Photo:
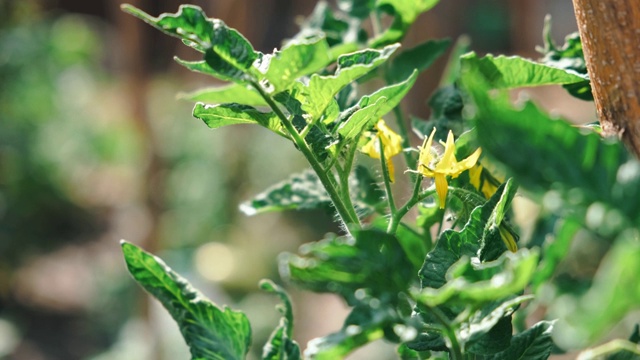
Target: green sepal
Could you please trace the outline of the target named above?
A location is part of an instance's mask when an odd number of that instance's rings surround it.
[[[130,243],[122,241],[121,246],[128,269],[135,280],[148,292],[161,302],[177,323],[190,351],[193,360],[222,360],[245,359],[251,343],[251,330],[249,322],[244,313],[232,310],[226,307],[219,308],[198,291],[192,287],[190,283],[172,270],[160,259],[144,251]]]

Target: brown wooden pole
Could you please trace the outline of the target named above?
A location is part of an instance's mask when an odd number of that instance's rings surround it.
[[[587,66],[590,77],[596,107],[604,136],[619,136],[631,151],[640,157],[640,0],[573,0],[574,9],[583,46]]]

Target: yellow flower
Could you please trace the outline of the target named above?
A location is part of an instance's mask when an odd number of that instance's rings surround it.
[[[439,159],[431,147],[436,130],[434,128],[430,136],[426,139],[421,148],[417,172],[426,177],[433,177],[435,180],[436,191],[438,195],[440,204],[440,208],[444,208],[448,191],[448,187],[447,176],[455,178],[465,171],[473,167],[476,163],[481,153],[480,147],[472,154],[464,160],[458,162],[455,156],[455,147],[453,135],[449,130],[446,143],[444,145],[444,153]]]
[[[484,169],[482,165],[478,163],[469,170],[470,184],[484,195],[485,198],[488,199],[497,191],[498,187],[487,174],[483,173]]]
[[[359,150],[374,159],[380,159],[381,156],[380,151],[380,141],[382,144],[386,166],[389,173],[389,177],[391,182],[395,181],[393,161],[389,160],[394,156],[400,154],[402,151],[402,137],[389,128],[383,120],[379,120],[375,127],[378,132],[369,134],[370,140]]]

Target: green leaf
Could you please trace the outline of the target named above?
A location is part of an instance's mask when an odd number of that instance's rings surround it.
[[[553,67],[515,56],[510,57],[502,56],[495,57],[489,54],[480,59],[474,52],[461,56],[462,66],[469,72],[481,75],[486,81],[488,86],[495,88],[508,89],[522,87],[529,87],[547,85],[561,85],[579,83],[589,80],[586,76],[571,70],[567,70]]]
[[[352,114],[347,120],[340,124],[337,131],[344,140],[352,140],[358,137],[362,132],[371,128],[375,125],[380,118],[380,114],[387,99],[383,97],[380,98],[374,103],[359,109]]]
[[[509,231],[503,228],[507,225],[502,223],[504,218],[510,207],[511,202],[516,193],[517,188],[512,179],[508,179],[505,183],[504,190],[500,193],[500,197],[496,205],[493,209],[482,233],[481,244],[479,252],[479,257],[481,261],[491,261],[497,259],[503,252],[510,248],[505,244],[500,230]],[[517,241],[517,236],[514,235],[513,242]],[[516,244],[510,244],[511,247]]]
[[[640,325],[636,324],[633,332],[628,341],[620,340],[613,340],[613,346],[605,350],[611,355],[606,356],[606,360],[637,360],[640,356]],[[580,354],[586,358],[596,357],[597,355],[593,353],[591,355],[582,353]],[[612,343],[611,342],[602,346],[601,348]],[[605,354],[597,354],[601,356]]]
[[[271,187],[252,199],[240,205],[240,210],[249,216],[275,211],[317,209],[329,210],[333,204],[316,174],[311,169],[298,174],[294,174],[288,179]],[[385,193],[378,185],[367,169],[361,166],[357,166],[350,180],[351,193],[358,212],[365,215],[375,212],[383,201],[381,195]]]
[[[413,268],[398,241],[394,236],[378,230],[373,229],[352,231],[353,237],[337,237],[333,236],[321,241],[303,245],[300,249],[300,255],[287,254],[282,259],[282,268],[285,272],[282,276],[289,279],[304,288],[317,292],[330,292],[339,294],[350,304],[356,304],[360,302],[363,294],[368,294],[372,297],[387,297],[392,294],[405,290],[414,278]]]
[[[444,304],[450,305],[455,304],[481,304],[506,298],[523,290],[528,284],[536,268],[539,253],[535,250],[521,249],[516,253],[506,252],[497,260],[480,264],[471,263],[469,258],[463,257],[448,270],[446,277],[447,282],[439,288],[425,287],[416,298],[422,303],[432,307]]]
[[[292,339],[293,327],[293,312],[290,298],[283,288],[269,280],[262,280],[260,283],[260,288],[267,292],[276,294],[282,300],[282,305],[277,307],[283,316],[278,327],[274,331],[264,348],[262,358],[264,360],[297,360],[301,358],[299,345]]]
[[[298,174],[294,174],[288,179],[271,187],[248,202],[241,204],[240,210],[249,216],[267,212],[275,211],[312,209],[323,208],[328,209],[331,203],[330,197],[322,185],[316,174],[311,169]]]
[[[190,93],[182,93],[178,95],[179,98],[195,102],[201,102],[209,104],[216,104],[231,103],[240,101],[243,105],[258,106],[267,106],[267,104],[257,91],[248,86],[240,84],[230,84],[223,86],[219,86],[201,89]]]
[[[468,258],[472,258],[477,256],[480,249],[480,241],[487,223],[497,204],[506,185],[502,185],[496,193],[488,202],[481,206],[476,207],[472,212],[467,223],[461,231],[449,230],[442,233],[436,243],[435,247],[427,255],[422,268],[419,274],[422,284],[422,288],[429,288],[438,289],[447,283],[446,274],[450,267],[464,256]]]
[[[490,156],[507,167],[522,187],[543,200],[544,205],[552,211],[563,216],[570,216],[607,237],[613,237],[629,224],[640,223],[640,202],[627,200],[640,196],[640,163],[631,157],[621,143],[604,140],[594,132],[582,132],[565,121],[553,120],[528,101],[520,109],[513,109],[505,93],[490,97],[485,84],[471,73],[465,73],[463,80],[476,106],[475,115],[477,138],[485,154]]]
[[[366,95],[361,98],[358,104],[359,106],[364,107],[377,102],[380,99],[385,97],[386,101],[381,107],[377,114],[378,117],[382,117],[399,105],[401,101],[411,89],[417,79],[418,73],[417,69],[407,73],[407,77],[395,84],[381,88],[370,95]]]
[[[420,14],[429,10],[439,3],[439,0],[417,0],[413,1],[399,0],[376,0],[376,7],[395,16],[391,26],[383,33],[372,41],[372,47],[377,47],[402,40],[409,28],[415,21]]]
[[[359,47],[358,43],[363,43],[369,35],[360,27],[361,21],[357,19],[347,19],[341,14],[334,11],[327,1],[318,1],[312,13],[301,25],[301,29],[299,33],[296,37],[320,33],[324,34],[331,49],[332,56],[337,56],[349,52],[354,51]]]
[[[334,100],[334,96],[342,89],[353,81],[366,74],[387,60],[389,56],[400,46],[398,44],[388,46],[381,50],[366,49],[353,53],[340,56],[337,61],[337,68],[334,75],[323,76],[316,74],[312,75],[307,86],[296,81],[290,95],[294,97],[302,104],[302,110],[310,116],[312,120],[319,119],[329,104]]]
[[[544,256],[538,269],[534,275],[532,282],[534,289],[536,289],[542,284],[553,276],[556,268],[565,257],[569,251],[574,236],[580,228],[580,224],[573,220],[569,219],[565,219],[560,225],[558,230],[553,232],[553,238],[544,249]]]
[[[554,325],[554,321],[541,321],[529,329],[521,333],[514,335],[511,340],[511,345],[506,349],[494,355],[479,357],[480,360],[546,360],[550,355],[554,346],[551,335]]]
[[[574,71],[584,76],[588,76],[581,40],[578,31],[566,36],[565,43],[562,47],[558,48],[551,37],[551,18],[548,14],[545,20],[545,24],[543,34],[545,45],[543,49],[539,50],[544,56],[541,61],[547,65],[557,68]],[[564,86],[569,92],[572,95],[583,100],[593,101],[593,96],[589,80],[584,82]]]
[[[122,241],[122,249],[129,271],[134,278],[143,288],[160,301],[177,323],[184,338],[191,351],[192,360],[217,359],[221,360],[244,359],[248,352],[251,341],[251,329],[248,319],[242,312],[234,311],[226,307],[219,308],[191,286],[186,280],[174,272],[160,259],[129,243]]]
[[[205,60],[199,61],[186,61],[176,57],[173,58],[179,64],[191,71],[209,75],[221,80],[230,82],[239,81],[238,77],[239,73],[237,69],[224,66],[217,68],[212,68]]]
[[[214,129],[229,125],[242,124],[258,124],[277,133],[282,134],[280,119],[273,112],[265,113],[259,111],[251,106],[234,103],[229,104],[209,105],[201,103],[197,103],[194,108],[193,112],[193,116],[205,122],[207,126]]]
[[[383,330],[378,328],[369,328],[362,331],[353,332],[345,329],[327,336],[314,339],[308,343],[305,353],[305,358],[317,360],[327,360],[342,359],[347,355],[356,349],[366,344],[383,337]]]
[[[165,13],[158,17],[154,17],[130,5],[123,5],[122,9],[126,12],[135,16],[165,33],[179,38],[193,45],[193,47],[205,53],[205,62],[215,70],[220,66],[229,66],[238,70],[243,73],[247,72],[259,55],[253,48],[246,38],[234,29],[227,27],[225,23],[218,19],[209,19],[200,7],[189,5],[182,5],[177,13],[173,14]]]
[[[395,58],[391,60],[388,70],[388,77],[394,81],[400,81],[408,78],[416,68],[420,73],[430,67],[434,61],[444,54],[452,41],[448,39],[430,40],[409,49],[400,52]]]
[[[465,126],[462,114],[462,110],[464,106],[461,92],[455,85],[450,85],[438,89],[430,98],[428,103],[431,110],[431,115],[428,121],[416,118],[412,118],[412,130],[422,138],[428,137],[435,126],[436,129],[436,137],[442,137],[438,140],[444,140],[450,130],[457,136],[461,135]]]
[[[611,249],[602,261],[594,277],[592,287],[584,294],[577,297],[566,296],[554,302],[549,310],[551,315],[559,318],[556,331],[554,333],[554,339],[561,348],[581,348],[598,340],[630,312],[639,308],[640,300],[640,284],[637,280],[637,275],[640,271],[640,245],[638,241],[640,235],[639,231],[629,230],[620,235]]]
[[[512,333],[511,316],[517,307],[524,302],[534,299],[532,295],[525,295],[512,298],[507,297],[506,300],[501,300],[490,303],[481,309],[474,312],[456,331],[456,336],[460,342],[470,347],[470,351],[481,355],[485,355],[495,353],[503,350],[509,347]]]
[[[338,0],[338,8],[353,17],[361,19],[367,18],[371,12],[375,10],[375,0]]]
[[[288,88],[294,81],[302,76],[316,72],[322,69],[332,61],[330,54],[330,50],[326,40],[323,36],[314,35],[306,38],[299,38],[288,42],[286,46],[270,55],[265,56],[260,60],[269,68],[263,76],[270,84],[266,87],[274,93],[278,93]]]

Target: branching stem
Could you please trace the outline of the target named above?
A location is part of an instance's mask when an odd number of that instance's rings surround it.
[[[305,140],[295,128],[291,122],[281,110],[271,97],[264,91],[260,85],[256,83],[251,84],[260,94],[274,112],[279,118],[283,126],[289,134],[291,138],[298,148],[303,154],[317,175],[322,184],[325,188],[340,218],[345,225],[353,225],[360,226],[360,222],[352,205],[350,208],[345,202],[340,191],[337,183],[331,172],[326,172]]]

